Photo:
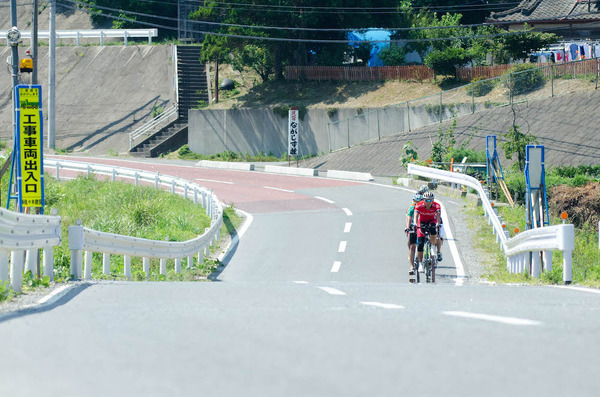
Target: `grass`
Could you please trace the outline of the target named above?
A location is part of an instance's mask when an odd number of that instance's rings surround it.
[[[192,152],[187,144],[185,144],[179,149],[177,151],[166,156],[184,160],[207,160],[233,162],[277,162],[288,161],[287,154],[284,153],[281,157],[277,157],[271,153],[267,154],[261,153],[257,155],[244,154],[231,151],[226,151],[210,155],[204,155]],[[316,154],[299,156],[299,160],[304,160],[316,156]],[[294,157],[291,159],[295,161]]]
[[[192,239],[204,233],[205,228],[210,226],[210,220],[202,207],[180,196],[145,186],[136,186],[126,183],[101,181],[92,176],[82,176],[67,182],[58,182],[53,178],[47,177],[45,187],[46,202],[45,213],[50,213],[50,208],[56,208],[62,219],[61,225],[62,244],[54,249],[54,282],[67,282],[70,278],[70,252],[68,244],[68,227],[78,220],[82,221],[83,226],[101,231],[143,238],[159,240],[182,241]],[[192,268],[187,268],[187,261],[183,258],[180,273],[175,273],[173,260],[167,261],[167,275],[160,275],[160,260],[150,259],[150,281],[190,281],[205,280],[222,263],[212,258],[220,246],[211,248],[211,255],[202,258],[194,257]],[[110,259],[110,275],[102,274],[102,254],[93,254],[92,277],[96,279],[124,280],[124,256],[112,255]],[[232,205],[224,209],[224,224],[221,229],[221,236],[234,233],[243,221],[236,213]],[[27,272],[23,280],[24,292],[37,288],[50,286],[48,278],[37,279]],[[132,280],[146,280],[141,258],[132,258]],[[4,283],[0,283],[0,301],[13,299],[16,294]],[[4,189],[8,181],[6,175],[2,185]]]
[[[473,248],[481,252],[481,258],[487,258],[488,272],[483,276],[490,281],[505,283],[552,284],[563,284],[562,252],[557,251],[553,252],[553,267],[552,271],[542,273],[540,279],[532,279],[527,273],[511,274],[506,268],[506,257],[496,242],[496,238],[487,222],[482,222],[484,215],[482,207],[470,207],[466,211],[468,225],[476,232],[477,237],[473,243]],[[590,228],[586,229],[575,228],[575,248],[572,254],[572,275],[573,283],[591,287],[600,288],[600,250],[598,246],[598,237],[596,232]],[[525,231],[525,207],[520,205],[513,207],[499,207],[499,213],[506,224],[512,238],[515,234],[514,229],[518,227],[520,231]],[[559,220],[555,218],[550,223],[559,225]]]

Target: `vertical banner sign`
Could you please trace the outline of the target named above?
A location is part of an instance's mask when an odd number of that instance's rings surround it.
[[[19,85],[15,87],[17,103],[17,153],[18,163],[17,167],[18,197],[19,207],[43,207],[44,203],[43,162],[43,124],[41,94],[41,85]]]
[[[288,132],[289,132],[288,139],[288,155],[290,156],[294,155],[297,156],[299,147],[298,134],[298,129],[299,125],[298,118],[298,107],[289,109],[289,113]]]

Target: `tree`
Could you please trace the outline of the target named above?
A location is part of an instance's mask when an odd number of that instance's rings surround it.
[[[437,50],[430,53],[425,57],[425,64],[432,69],[433,69],[436,75],[440,75],[455,76],[457,67],[463,66],[471,60],[469,53],[465,49],[458,47],[449,47],[443,50]]]
[[[207,0],[189,18],[198,21],[195,29],[206,31],[209,27],[201,23],[205,21],[251,26],[252,27],[224,26],[211,27],[215,32],[232,35],[287,39],[292,41],[273,41],[228,37],[222,40],[206,40],[203,44],[203,51],[216,54],[224,54],[235,53],[234,49],[240,49],[249,44],[259,47],[272,55],[274,73],[277,78],[282,77],[283,65],[306,65],[310,62],[325,65],[340,65],[349,53],[354,53],[354,48],[349,45],[345,31],[326,31],[322,28],[350,28],[360,32],[372,27],[397,26],[399,18],[397,13],[378,13],[368,11],[369,7],[396,7],[399,0],[329,0],[326,5],[335,9],[319,9],[324,6],[321,0],[287,0],[286,6],[297,7],[293,9],[282,9],[280,0],[229,0],[225,8],[221,2]],[[306,40],[341,40],[347,43],[325,43],[294,41],[299,39]],[[294,28],[312,28],[318,30],[306,30],[262,29],[263,26]],[[362,8],[366,11],[347,10],[349,7]]]
[[[501,45],[501,54],[504,58],[505,63],[510,60],[524,60],[532,52],[539,50],[559,41],[560,37],[555,34],[551,33],[534,32],[525,23],[524,30],[528,30],[524,33],[508,35],[502,36],[500,41]]]
[[[537,138],[528,132],[522,133],[518,125],[513,124],[509,131],[502,136],[507,140],[501,144],[503,150],[504,150],[506,158],[510,160],[515,153],[517,157],[517,161],[516,165],[520,171],[523,171],[525,166],[526,148],[527,145],[537,143]]]
[[[269,76],[273,73],[273,58],[271,53],[270,53],[263,47],[250,44],[236,50],[234,55],[231,60],[232,67],[240,72],[244,71],[244,67],[248,67],[255,71],[261,78],[265,82],[269,80]]]
[[[386,66],[398,66],[406,64],[405,60],[407,53],[405,47],[397,45],[392,45],[385,48],[379,52],[379,57]]]

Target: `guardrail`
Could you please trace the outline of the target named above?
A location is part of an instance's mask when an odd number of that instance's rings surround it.
[[[128,44],[128,38],[148,38],[148,45],[152,44],[152,38],[158,36],[158,29],[91,29],[89,30],[57,30],[55,36],[58,39],[76,39],[76,46],[80,46],[80,39],[87,38],[98,38],[102,47],[104,44],[104,38],[122,38],[126,47]],[[49,31],[38,31],[38,39],[49,39],[50,35]],[[21,35],[21,39],[32,39],[32,35],[31,31],[20,31]],[[8,46],[7,34],[7,30],[0,30],[0,39],[5,39]]]
[[[552,251],[557,250],[562,251],[563,259],[563,281],[566,285],[572,282],[572,251],[574,247],[574,225],[558,225],[528,230],[520,233],[512,238],[508,238],[500,220],[493,208],[481,183],[474,178],[467,175],[432,168],[409,164],[407,173],[466,186],[473,188],[479,194],[484,212],[493,228],[496,238],[507,258],[507,270],[512,273],[518,273],[528,270],[532,277],[539,277],[541,271],[540,266],[543,262],[544,270],[552,270]]]
[[[178,114],[178,108],[177,103],[168,108],[159,115],[155,117],[151,120],[141,126],[130,133],[130,149],[132,149],[134,140],[148,133],[154,129],[158,125],[167,120],[172,116]]]
[[[22,287],[23,271],[31,270],[33,274],[37,274],[37,261],[40,249],[43,249],[43,274],[53,280],[53,248],[61,243],[61,233],[60,228],[61,220],[60,216],[32,215],[15,212],[0,208],[0,281],[10,281],[11,288],[16,292],[20,292]],[[10,259],[10,275],[9,272],[9,257]]]
[[[118,178],[133,179],[136,186],[141,182],[153,183],[155,187],[168,186],[173,194],[180,193],[187,199],[193,199],[195,203],[200,203],[205,208],[211,220],[211,226],[201,235],[194,239],[183,242],[172,242],[151,240],[96,231],[84,227],[80,224],[69,226],[69,248],[71,252],[71,274],[78,278],[91,279],[92,253],[103,253],[103,273],[109,274],[110,254],[124,255],[124,275],[131,280],[131,257],[143,257],[143,269],[148,279],[150,273],[149,264],[149,258],[160,258],[160,274],[166,274],[166,259],[175,259],[175,272],[180,272],[182,258],[187,258],[187,266],[191,267],[193,263],[193,255],[198,254],[199,261],[220,238],[220,228],[223,222],[223,208],[216,195],[211,191],[201,186],[179,178],[126,168],[53,159],[45,159],[44,166],[55,170],[57,179],[60,180],[60,170],[66,170],[90,174],[111,175],[114,182]],[[82,255],[85,251],[85,264],[82,270]]]

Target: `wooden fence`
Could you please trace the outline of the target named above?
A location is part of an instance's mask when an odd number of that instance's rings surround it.
[[[598,68],[599,59],[584,60],[562,63],[539,63],[534,65],[539,66],[547,79],[554,73],[554,77],[570,77],[575,78],[596,75]],[[501,76],[514,66],[514,64],[507,64],[505,65],[484,66],[474,67],[461,67],[456,69],[456,77],[461,81],[467,82],[476,79],[489,79]]]
[[[433,79],[435,76],[433,70],[424,65],[412,65],[408,66],[359,67],[297,66],[287,66],[285,69],[285,76],[286,80],[308,80],[327,81],[331,80],[340,81],[363,81],[386,80],[422,80]]]

